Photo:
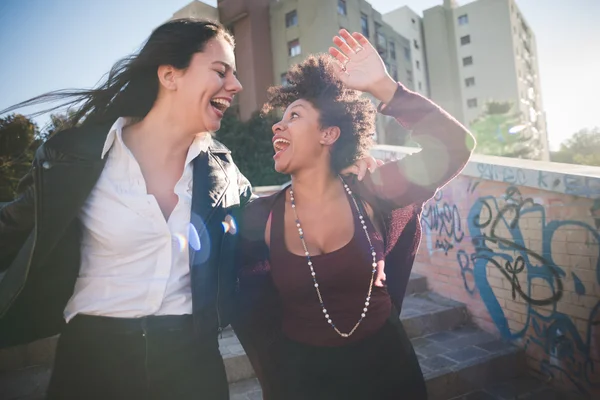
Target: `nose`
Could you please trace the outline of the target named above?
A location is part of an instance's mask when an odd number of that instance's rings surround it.
[[[236,76],[232,74],[230,79],[228,80],[227,89],[231,93],[235,94],[243,90],[243,87],[240,82]]]
[[[279,121],[272,126],[272,130],[274,135],[283,131],[284,129],[283,121]]]

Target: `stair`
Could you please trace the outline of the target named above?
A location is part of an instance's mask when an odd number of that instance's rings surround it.
[[[454,398],[474,398],[471,394],[480,392],[486,387],[526,375],[523,349],[499,340],[493,336],[471,325],[466,307],[462,304],[427,291],[427,282],[425,277],[413,273],[410,278],[401,314],[401,319],[407,333],[413,344],[426,381],[430,400],[446,400]],[[0,351],[0,398],[7,400],[34,400],[42,398],[50,375],[53,350],[57,339],[51,338],[26,346]],[[230,386],[232,400],[257,400],[262,398],[261,390],[247,356],[232,330],[226,329],[219,340]],[[496,399],[486,392],[486,399]]]

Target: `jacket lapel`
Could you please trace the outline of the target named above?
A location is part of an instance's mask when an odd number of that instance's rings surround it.
[[[210,245],[211,239],[209,235],[209,224],[214,213],[217,208],[221,203],[225,193],[230,184],[230,181],[220,156],[229,152],[218,148],[209,148],[207,152],[202,152],[194,161],[193,187],[191,213],[191,224],[193,228],[189,233],[190,237],[189,241],[190,253],[190,265],[193,265],[195,258],[199,252],[207,255],[201,259],[204,260],[210,252]],[[201,247],[206,247],[203,252]]]

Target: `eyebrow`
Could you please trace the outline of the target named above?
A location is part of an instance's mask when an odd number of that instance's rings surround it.
[[[300,107],[305,108],[303,104],[297,104],[293,106],[290,108],[290,110],[296,108],[296,107]]]
[[[216,61],[211,64],[219,64],[225,67],[227,71],[228,70],[232,70],[233,74],[237,76],[237,71],[232,69],[231,65],[223,61]]]

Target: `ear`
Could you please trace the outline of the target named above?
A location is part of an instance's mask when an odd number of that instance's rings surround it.
[[[172,66],[168,65],[160,65],[158,69],[157,73],[159,81],[162,86],[168,90],[177,90],[177,78],[179,71]]]
[[[326,128],[322,131],[320,143],[323,145],[328,146],[332,146],[338,139],[340,135],[340,131],[339,127],[335,126],[334,126]]]

